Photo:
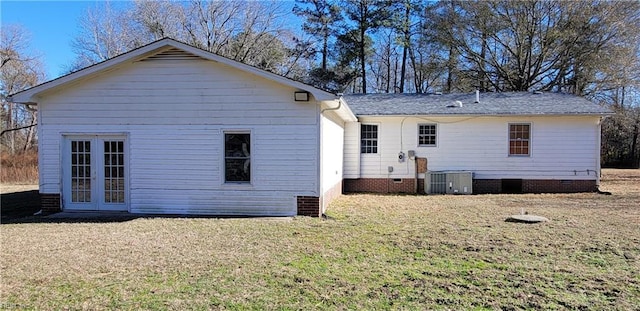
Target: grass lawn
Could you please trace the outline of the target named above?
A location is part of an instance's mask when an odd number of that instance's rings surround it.
[[[0,225],[1,243],[0,260],[1,284],[0,309],[403,309],[551,309],[638,310],[640,303],[640,170],[605,170],[602,189],[613,195],[575,194],[440,196],[405,196],[347,195],[332,203],[326,220],[301,217],[286,219],[140,218],[121,222],[21,223]],[[503,222],[507,216],[523,211],[552,219],[549,223],[523,224]]]

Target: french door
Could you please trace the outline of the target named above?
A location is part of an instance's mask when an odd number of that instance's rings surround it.
[[[128,159],[125,136],[89,135],[68,135],[64,138],[63,149],[63,201],[65,210],[123,211],[128,211]]]

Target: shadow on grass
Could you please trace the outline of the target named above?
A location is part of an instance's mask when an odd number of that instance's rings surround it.
[[[282,219],[290,219],[290,217],[265,217],[243,216],[230,215],[228,216],[187,215],[171,214],[162,215],[152,214],[133,214],[125,212],[101,212],[97,211],[77,212],[62,212],[33,215],[41,211],[41,206],[39,194],[37,190],[2,194],[0,199],[1,205],[0,213],[1,217],[0,224],[46,223],[108,223],[125,222],[141,218],[185,218],[189,219],[204,218],[222,219],[255,218],[267,218],[275,220]]]
[[[2,225],[8,224],[51,223],[114,223],[125,222],[141,218],[148,218],[144,216],[128,214],[118,215],[91,214],[83,215],[80,214],[76,215],[72,215],[60,212],[62,213],[42,214],[10,219],[2,221]]]
[[[40,200],[38,190],[30,190],[32,191],[27,191],[8,193],[0,195],[0,221],[2,224],[18,219],[30,216],[37,212],[41,209]]]

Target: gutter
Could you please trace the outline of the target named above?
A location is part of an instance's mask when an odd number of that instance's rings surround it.
[[[344,110],[343,113],[338,113],[338,116],[345,122],[358,122],[358,118],[351,110],[342,96],[342,94],[337,94],[339,97],[332,99],[338,101],[338,105],[335,107],[328,107],[320,110],[321,116],[324,112],[329,111],[333,111]],[[329,101],[325,101],[323,102],[327,102]]]
[[[336,107],[329,107],[321,110],[321,114],[325,112],[326,111],[332,111],[339,110],[342,106],[342,102],[341,98],[338,98],[338,106]]]
[[[506,114],[494,113],[426,113],[404,114],[355,114],[359,117],[421,117],[425,116],[434,117],[561,117],[572,116],[593,117],[614,115],[614,112],[608,113],[603,112],[601,113],[567,113],[563,114],[559,113],[545,114],[529,114],[531,113],[524,114],[510,113]]]
[[[7,103],[8,102],[14,103],[21,104],[29,106],[36,105],[38,104],[35,102],[19,102],[14,100],[14,95],[9,95],[6,99]]]

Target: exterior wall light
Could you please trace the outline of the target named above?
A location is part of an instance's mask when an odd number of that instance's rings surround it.
[[[294,93],[294,100],[297,101],[309,101],[309,92],[303,91],[297,91],[295,92]]]

